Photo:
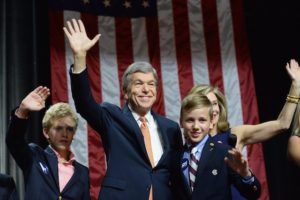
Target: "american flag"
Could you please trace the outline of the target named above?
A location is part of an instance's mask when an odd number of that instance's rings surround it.
[[[93,95],[99,103],[105,101],[121,106],[125,103],[121,91],[121,77],[127,66],[135,61],[148,61],[156,68],[161,82],[159,86],[158,100],[154,107],[155,111],[178,122],[182,99],[194,84],[209,84],[217,86],[224,92],[228,102],[230,126],[242,124],[255,124],[259,123],[256,97],[252,69],[247,40],[243,10],[243,0],[237,0],[49,0],[49,23],[51,56],[52,98],[53,103],[60,101],[68,102],[74,106],[70,88],[70,82],[68,74],[69,68],[73,61],[72,53],[63,32],[62,28],[67,20],[82,18],[90,38],[94,37],[97,33],[101,33],[100,41],[89,51],[87,61],[88,69]],[[78,161],[89,167],[92,199],[97,199],[101,181],[105,173],[105,156],[99,135],[89,127],[85,120],[80,117],[80,124],[72,147]],[[250,166],[261,182],[262,192],[260,199],[269,199],[264,160],[261,144],[254,144],[244,149],[244,154],[247,155]]]

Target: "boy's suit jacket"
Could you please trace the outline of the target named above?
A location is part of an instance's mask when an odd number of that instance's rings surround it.
[[[107,171],[101,186],[99,199],[104,200],[148,200],[150,186],[152,185],[154,200],[173,200],[170,187],[171,185],[170,179],[171,175],[170,170],[172,161],[182,145],[182,141],[181,132],[178,124],[164,117],[162,117],[153,112],[151,112],[158,126],[159,132],[163,147],[163,153],[157,165],[152,169],[151,164],[148,158],[142,134],[139,127],[130,110],[127,104],[122,109],[115,105],[107,103],[97,104],[92,96],[88,80],[87,69],[79,74],[71,74],[72,92],[77,111],[81,114],[94,129],[101,135],[102,141],[107,157]]]
[[[20,119],[16,116],[13,110],[6,138],[6,142],[10,152],[23,172],[25,185],[25,199],[32,200],[55,200],[59,198],[73,200],[85,200],[90,199],[89,190],[89,176],[87,167],[86,167],[75,161],[73,163],[75,172],[61,193],[59,189],[58,170],[58,164],[57,157],[53,150],[48,146],[45,150],[35,144],[27,144],[24,139],[24,133],[26,132],[28,120],[24,119]]]
[[[227,200],[231,199],[231,192],[230,185],[234,184],[241,194],[248,199],[257,199],[260,194],[260,183],[254,175],[254,182],[250,184],[243,183],[241,176],[231,170],[225,162],[224,159],[230,147],[226,145],[214,142],[210,137],[205,144],[202,153],[200,160],[198,162],[198,167],[193,192],[191,192],[189,185],[187,181],[182,172],[181,165],[184,149],[181,154],[175,161],[174,168],[176,172],[177,176],[173,176],[175,184],[176,183],[173,187],[176,199],[177,200],[186,200],[190,199],[195,200]]]

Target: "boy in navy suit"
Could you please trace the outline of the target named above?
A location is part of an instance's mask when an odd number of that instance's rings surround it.
[[[230,185],[234,184],[241,194],[248,199],[257,199],[260,195],[260,185],[257,179],[249,169],[247,161],[243,157],[241,153],[236,149],[232,149],[226,145],[214,142],[210,137],[208,133],[213,128],[213,120],[212,105],[207,97],[195,94],[193,95],[188,95],[182,102],[180,123],[184,131],[184,135],[186,139],[186,145],[180,156],[177,160],[175,166],[176,166],[177,176],[174,177],[174,190],[176,199],[184,200],[187,199],[195,199],[199,200],[204,199],[215,199],[231,199]]]
[[[7,145],[10,152],[23,172],[25,181],[25,199],[36,200],[47,200],[62,199],[83,200],[90,199],[89,192],[89,181],[88,168],[76,162],[74,155],[71,151],[70,148],[78,123],[78,118],[76,114],[68,104],[64,103],[57,103],[51,106],[46,112],[42,120],[43,130],[43,134],[50,144],[45,150],[35,144],[27,144],[24,139],[24,135],[28,124],[29,113],[33,111],[39,111],[45,107],[45,101],[50,94],[49,88],[40,86],[26,96],[22,101],[19,107],[12,112],[11,119],[6,138]]]

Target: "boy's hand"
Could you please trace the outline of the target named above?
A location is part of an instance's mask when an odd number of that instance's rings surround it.
[[[38,111],[45,107],[45,102],[49,95],[50,95],[50,91],[49,88],[41,86],[38,87],[27,95],[22,101],[19,107],[16,111],[16,115],[21,118],[25,118],[28,117],[29,112],[34,111]]]
[[[229,155],[229,156],[224,159],[225,161],[228,165],[231,168],[236,172],[242,176],[242,177],[246,177],[251,176],[251,172],[250,172],[247,160],[244,158],[241,152],[234,148],[233,148],[228,151]]]

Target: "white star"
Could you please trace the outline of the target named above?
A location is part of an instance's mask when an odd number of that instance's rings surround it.
[[[131,2],[129,1],[125,1],[123,5],[124,5],[125,8],[130,8],[131,6]]]
[[[144,0],[142,4],[143,7],[145,8],[149,7],[149,2],[146,0]]]
[[[105,7],[109,7],[110,5],[110,0],[104,0],[103,3]]]

